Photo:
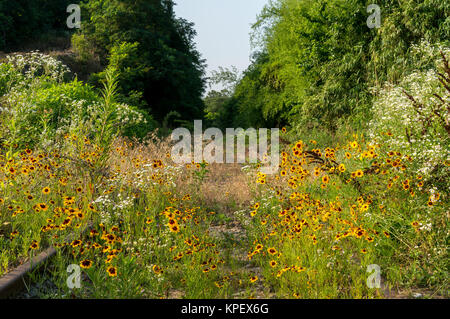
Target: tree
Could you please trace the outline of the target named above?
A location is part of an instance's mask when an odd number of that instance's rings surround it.
[[[66,20],[67,15],[66,10],[67,6],[72,3],[78,3],[80,0],[48,0],[44,1],[36,0],[0,0],[0,50],[10,52],[19,47],[25,41],[34,40],[44,33],[51,31],[58,31],[62,32],[67,31]]]
[[[234,65],[230,68],[221,67],[217,70],[212,71],[211,75],[208,79],[210,88],[214,86],[222,87],[220,91],[214,89],[208,92],[207,96],[204,98],[205,110],[205,119],[209,122],[208,125],[224,129],[233,125],[233,113],[235,106],[233,102],[233,95],[235,94],[235,90],[240,80],[240,72]]]
[[[367,7],[372,1],[360,0],[276,0],[270,2],[263,10],[254,26],[253,42],[258,45],[259,56],[245,74],[235,93],[239,101],[239,118],[246,118],[246,122],[251,123],[253,114],[258,110],[266,123],[276,121],[304,126],[315,125],[335,130],[340,122],[349,120],[357,126],[366,121],[370,114],[373,96],[371,88],[380,86],[385,81],[395,82],[419,66],[424,69],[431,62],[424,59],[419,61],[411,55],[411,48],[423,39],[433,43],[450,41],[450,5],[448,1],[431,0],[385,1],[381,4],[382,20],[381,29],[370,29],[367,25]]]

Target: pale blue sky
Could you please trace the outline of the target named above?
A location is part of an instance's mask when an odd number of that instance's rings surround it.
[[[270,1],[266,0],[174,0],[177,4],[174,9],[177,16],[195,23],[195,29],[197,33],[196,41],[198,50],[206,61],[208,66],[207,70],[208,76],[212,70],[217,70],[219,66],[227,67],[236,66],[240,71],[244,71],[250,64],[250,40],[251,24],[256,23],[256,18],[263,8]]]

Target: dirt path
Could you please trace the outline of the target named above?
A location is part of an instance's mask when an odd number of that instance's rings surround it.
[[[210,173],[202,187],[202,191],[207,207],[215,208],[215,212],[220,216],[219,221],[223,218],[223,222],[218,223],[210,228],[210,235],[219,240],[222,253],[226,256],[227,268],[228,271],[234,273],[236,277],[245,278],[249,278],[250,274],[256,275],[261,279],[261,270],[248,259],[246,246],[248,240],[246,231],[237,217],[236,212],[242,210],[247,209],[250,205],[252,197],[250,185],[251,180],[243,170],[241,165],[217,164],[215,167],[210,169]],[[232,296],[234,298],[270,298],[272,294],[260,283],[256,283],[250,288],[244,284],[236,289]]]

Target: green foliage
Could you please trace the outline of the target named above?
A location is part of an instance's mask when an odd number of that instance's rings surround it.
[[[226,128],[232,126],[233,116],[232,112],[234,111],[233,97],[229,96],[224,90],[220,91],[221,92],[213,90],[207,93],[209,94],[204,98],[205,108],[205,119],[210,127]]]
[[[10,86],[17,81],[17,76],[15,72],[13,71],[13,67],[9,64],[0,64],[0,96],[4,95],[6,92],[10,90]]]
[[[85,63],[94,58],[94,53],[92,49],[90,47],[88,42],[85,38],[83,34],[79,34],[77,33],[72,36],[71,41],[73,51],[75,52],[77,56],[77,60],[82,63]]]
[[[235,96],[238,114],[235,119],[235,123],[244,127],[272,127],[280,124],[284,115],[280,114],[278,106],[283,105],[279,103],[282,97],[279,90],[272,85],[267,85],[266,81],[268,77],[264,75],[265,62],[267,64],[268,55],[263,53],[256,56],[255,61],[244,73],[243,79],[237,86]]]
[[[230,67],[232,68],[227,68],[221,67],[217,70],[212,71],[212,75],[209,78],[210,85],[222,85],[223,87],[222,92],[230,96],[232,95],[234,91],[236,86],[240,80],[240,74],[238,69],[234,66]]]
[[[120,73],[118,80],[119,85],[118,92],[122,95],[122,99],[127,99],[127,94],[131,97],[136,96],[137,92],[143,92],[144,88],[144,83],[139,82],[151,68],[140,64],[138,47],[140,43],[129,43],[125,42],[116,45],[111,48],[108,60],[109,61],[107,70],[93,75],[90,80],[92,84],[97,85],[106,79],[106,74],[108,69],[114,69],[118,70]],[[141,101],[143,108],[147,108],[145,102]]]
[[[236,111],[236,105],[234,96],[236,87],[240,81],[241,76],[237,68],[233,66],[231,69],[221,67],[217,70],[213,71],[211,76],[208,80],[210,86],[214,85],[222,88],[220,91],[214,89],[208,92],[207,96],[204,98],[205,110],[205,119],[209,126],[218,127],[222,129],[234,126],[234,114]]]
[[[139,54],[138,47],[140,43],[128,43],[124,42],[116,45],[111,48],[109,58],[109,65],[106,70],[91,76],[90,81],[92,85],[97,86],[106,80],[108,72],[112,69],[117,70],[117,90],[115,93],[117,100],[128,105],[136,106],[136,110],[145,120],[132,126],[124,129],[123,135],[130,137],[135,137],[142,139],[146,137],[148,133],[154,130],[158,125],[149,112],[151,111],[146,102],[143,96],[144,86],[138,81],[151,69],[141,65],[138,58]]]

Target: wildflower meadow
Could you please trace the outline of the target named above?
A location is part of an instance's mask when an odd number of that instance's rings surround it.
[[[361,57],[336,38],[351,36],[338,26],[350,6],[344,5],[342,17],[326,5],[324,10],[336,24],[333,33],[311,26],[312,20],[304,20],[307,12],[314,16],[318,11],[316,2],[278,0],[273,3],[279,15],[262,37],[265,47],[246,72],[235,78],[231,70],[216,71],[214,79],[231,86],[201,97],[195,51],[189,51],[189,25],[171,23],[157,42],[132,42],[133,33],[112,36],[114,27],[104,29],[104,21],[98,18],[101,1],[88,1],[80,8],[94,17],[72,36],[70,57],[37,50],[0,55],[0,279],[52,247],[55,255],[27,274],[25,287],[13,296],[20,298],[91,299],[369,299],[406,298],[417,295],[429,298],[448,298],[449,174],[450,47],[437,36],[448,31],[448,24],[420,41],[408,43],[404,61],[410,61],[415,70],[403,69],[391,62],[395,50],[368,62],[367,71],[376,65],[377,78],[369,70],[363,86],[342,84],[354,79]],[[279,128],[279,165],[272,175],[264,171],[264,155],[246,163],[204,160],[209,141],[200,141],[204,157],[196,162],[193,147],[186,162],[177,161],[171,134],[178,126],[192,132],[194,119],[203,119],[209,127]],[[348,49],[340,61],[327,58],[327,67],[319,66],[320,57],[314,36],[323,31],[324,47],[338,55]],[[293,48],[291,30],[303,25],[302,48]],[[394,13],[380,24],[389,32],[398,25],[391,24]],[[254,29],[259,30],[269,13],[267,6]],[[376,45],[385,39],[379,33],[367,45]],[[110,26],[127,27],[114,15]],[[193,79],[186,89],[176,83]],[[378,32],[367,27],[363,19],[361,31]],[[244,138],[248,156],[252,141]],[[100,72],[85,71],[99,64]],[[369,37],[355,32],[351,37]],[[275,146],[269,137],[269,151]],[[111,0],[110,9],[119,10]]]

